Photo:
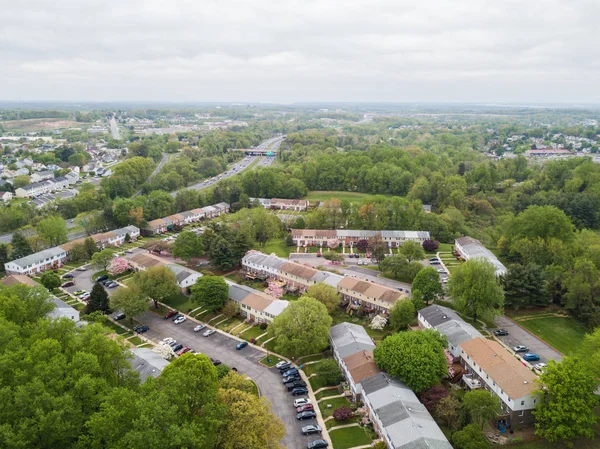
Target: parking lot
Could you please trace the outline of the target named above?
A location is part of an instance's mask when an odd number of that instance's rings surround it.
[[[316,419],[300,421],[296,420],[296,411],[293,405],[294,398],[282,384],[282,377],[276,368],[268,368],[258,362],[265,357],[265,353],[249,346],[239,351],[235,349],[238,340],[222,333],[218,332],[209,337],[203,337],[201,332],[192,332],[196,322],[189,320],[178,325],[174,324],[171,319],[165,319],[152,312],[147,312],[138,319],[151,328],[144,336],[158,342],[167,337],[174,338],[178,342],[208,356],[218,360],[231,367],[235,367],[240,374],[246,374],[255,381],[259,388],[261,395],[270,400],[273,412],[285,423],[286,433],[282,443],[289,449],[305,449],[308,442],[318,439],[318,435],[305,436],[301,434],[301,427],[311,424],[316,424]]]
[[[94,281],[92,278],[93,274],[98,270],[88,265],[86,271],[82,271],[74,270],[70,272],[74,277],[71,279],[63,279],[63,283],[64,282],[71,280],[75,282],[75,285],[68,287],[64,288],[64,290],[70,293],[73,293],[80,290],[84,290],[90,293],[94,285]],[[108,292],[109,296],[113,294],[118,288],[106,288],[105,290]]]
[[[517,324],[505,316],[500,316],[495,318],[494,322],[500,329],[504,329],[509,332],[508,336],[496,337],[511,348],[518,345],[523,345],[528,347],[530,353],[534,353],[540,355],[540,361],[530,362],[534,365],[540,362],[546,363],[550,360],[561,361],[563,356],[557,351]]]

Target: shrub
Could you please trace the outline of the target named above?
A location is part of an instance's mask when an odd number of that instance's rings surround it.
[[[354,413],[350,407],[346,406],[343,406],[338,408],[334,411],[333,416],[335,421],[346,421],[350,419],[354,414]]]
[[[433,251],[438,249],[439,247],[439,241],[435,240],[424,240],[422,244],[424,250],[429,251]]]
[[[255,338],[251,338],[250,341],[250,343],[254,344],[255,342]]]
[[[261,323],[260,325],[260,329],[262,330],[266,330],[268,325],[266,324],[268,323]]]
[[[342,378],[340,369],[336,361],[332,359],[326,359],[318,362],[315,366],[315,371],[327,384],[331,386],[336,385],[340,382]]]
[[[421,401],[430,412],[433,412],[439,402],[444,398],[449,395],[448,391],[441,385],[437,385],[430,388],[422,393],[419,397]]]

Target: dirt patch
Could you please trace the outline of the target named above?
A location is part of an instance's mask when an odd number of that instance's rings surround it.
[[[82,127],[83,124],[70,120],[46,118],[44,119],[35,119],[19,120],[2,122],[2,127],[7,131],[18,131],[29,132],[45,130],[57,129],[61,128]]]

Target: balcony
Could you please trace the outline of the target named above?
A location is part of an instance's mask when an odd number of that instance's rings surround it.
[[[480,389],[482,386],[481,381],[476,378],[471,374],[464,374],[462,378],[467,386],[471,389]]]

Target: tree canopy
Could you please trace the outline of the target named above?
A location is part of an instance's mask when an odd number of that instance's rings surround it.
[[[212,310],[216,310],[224,306],[229,297],[229,288],[223,277],[206,275],[198,279],[195,284],[191,289],[192,293],[191,300],[198,303],[202,307]]]
[[[306,296],[310,297],[315,299],[321,303],[324,304],[330,314],[334,312],[338,307],[340,303],[340,298],[335,288],[329,285],[322,283],[318,283],[311,286],[306,292]]]

